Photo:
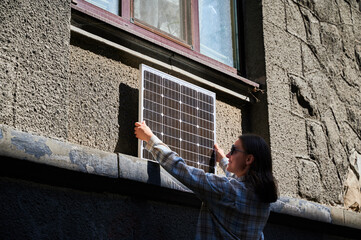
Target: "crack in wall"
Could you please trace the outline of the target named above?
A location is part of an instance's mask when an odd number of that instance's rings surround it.
[[[355,47],[355,56],[356,62],[358,65],[360,71],[361,69],[361,46],[360,48],[360,52],[358,52],[357,45]]]
[[[334,164],[338,178],[340,184],[342,187],[342,179],[338,168],[337,165],[336,161],[332,153],[331,152],[331,142],[329,130],[324,124],[325,124],[324,121],[322,127],[325,128],[324,130],[326,134],[327,142],[326,140],[327,145],[328,157],[332,162]]]
[[[302,107],[307,110],[309,115],[311,116],[315,116],[315,112],[313,108],[312,108],[310,104],[304,97],[301,93],[299,88],[295,83],[291,83],[291,91],[292,93],[296,94],[298,104]]]
[[[358,133],[357,130],[355,130],[353,126],[348,122],[345,123],[353,130],[353,131],[358,137],[361,141],[361,134]]]

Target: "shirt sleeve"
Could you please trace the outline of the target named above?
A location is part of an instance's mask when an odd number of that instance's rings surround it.
[[[225,157],[221,159],[219,163],[219,165],[222,169],[226,175],[228,177],[236,178],[234,177],[236,177],[235,174],[227,171],[227,167],[229,162],[229,159],[226,157]]]
[[[223,177],[210,173],[206,173],[201,169],[192,167],[187,165],[184,160],[180,157],[174,152],[166,145],[154,135],[153,135],[146,146],[146,149],[151,152],[153,156],[160,164],[160,165],[174,177],[190,189],[203,201],[210,201],[219,200],[223,195],[226,192],[232,191],[232,186],[229,181],[228,177]]]

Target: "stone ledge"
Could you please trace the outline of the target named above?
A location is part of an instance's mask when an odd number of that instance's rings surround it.
[[[31,134],[19,131],[5,125],[0,125],[0,156],[3,156],[45,164],[61,168],[115,178],[121,178],[156,185],[167,188],[185,192],[192,192],[160,167],[158,163],[123,154],[110,153],[70,143]],[[312,220],[361,229],[361,214],[352,212],[344,209],[326,206],[305,200],[286,197],[280,197],[275,203],[271,204],[271,211],[282,214],[304,218]]]
[[[116,178],[118,177],[118,163],[117,154],[102,151],[74,144],[40,136],[38,136],[16,130],[5,125],[0,125],[0,156],[3,156],[45,164],[61,168],[105,176]]]
[[[340,225],[347,226],[353,228],[361,229],[361,213],[359,213],[353,212],[345,209],[343,210],[344,214],[344,223]]]
[[[352,228],[361,229],[361,213],[352,212],[351,210],[343,209],[342,208],[330,207],[331,211],[332,223],[335,224],[343,226],[351,227]]]
[[[157,162],[150,161],[127,155],[123,154],[119,154],[119,177],[122,178],[155,185],[180,191],[194,193],[186,187],[184,185],[174,178],[166,171],[162,168],[160,166]]]
[[[0,124],[0,156],[4,156],[48,165],[66,169],[115,178],[121,178],[156,185],[167,188],[192,193],[192,191],[175,179],[155,162],[150,161],[123,154],[111,153],[71,143],[19,131],[8,126]]]
[[[329,223],[332,223],[332,218],[330,208],[319,204],[300,199],[291,198],[287,197],[280,197],[275,203],[271,204],[271,211],[283,214],[306,218],[312,220]]]
[[[299,217],[321,222],[344,226],[357,229],[361,229],[361,214],[344,209],[335,207],[331,207],[312,202],[305,200],[281,196],[275,203],[271,204],[271,211],[278,213]]]

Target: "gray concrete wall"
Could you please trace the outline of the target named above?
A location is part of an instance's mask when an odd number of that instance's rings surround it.
[[[101,193],[77,190],[61,187],[56,187],[27,181],[8,178],[0,178],[0,239],[130,239],[194,239],[199,211],[198,207],[193,207],[151,200],[138,196],[132,196],[109,192]]]
[[[355,0],[296,1],[288,0],[263,0],[263,23],[269,120],[270,140],[276,175],[279,180],[281,195],[298,197],[330,205],[344,205],[347,209],[353,204],[353,209],[359,211],[361,203],[360,186],[360,174],[361,166],[355,167],[358,155],[361,151],[361,95],[360,91],[361,83],[361,68],[360,59],[361,37],[361,15],[359,2]]]
[[[48,1],[25,1],[5,0],[0,2],[1,17],[0,22],[0,97],[0,122],[24,131],[30,131],[53,137],[66,139],[68,131],[68,116],[67,118],[69,69],[70,54],[69,50],[70,30],[70,0]]]

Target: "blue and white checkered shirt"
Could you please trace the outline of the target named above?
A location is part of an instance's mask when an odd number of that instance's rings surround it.
[[[221,160],[220,165],[225,171],[227,176],[220,176],[210,173],[205,173],[203,170],[186,165],[183,159],[174,152],[166,145],[154,135],[153,135],[146,147],[165,170],[194,192],[198,198],[202,201],[202,205],[198,221],[196,239],[205,239],[209,240],[214,239],[256,239],[254,240],[264,239],[263,230],[269,216],[270,210],[270,204],[261,202],[252,189],[247,188],[242,177],[237,177],[225,170],[228,163],[227,157]]]

